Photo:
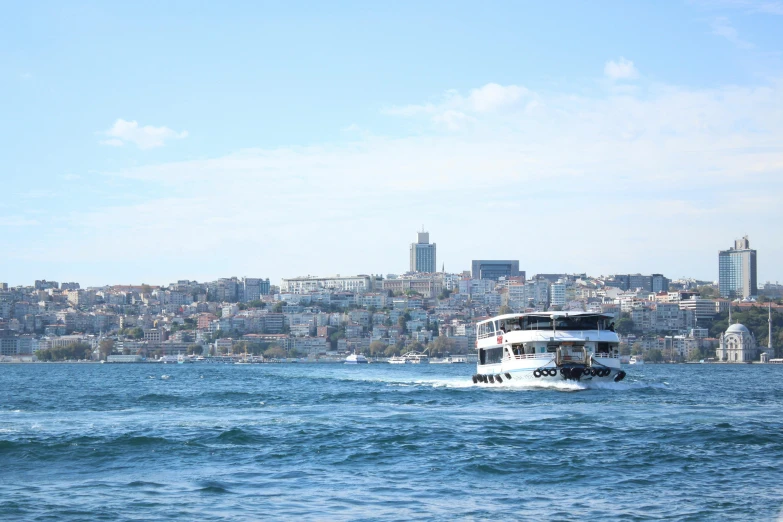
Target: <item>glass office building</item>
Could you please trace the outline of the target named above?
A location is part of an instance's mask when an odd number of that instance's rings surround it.
[[[732,298],[744,298],[757,295],[757,271],[756,250],[750,249],[748,237],[736,240],[733,248],[719,252],[719,287],[721,297]]]
[[[429,242],[429,233],[423,231],[417,233],[417,242],[410,245],[410,272],[417,272],[432,273],[436,272],[436,244]]]

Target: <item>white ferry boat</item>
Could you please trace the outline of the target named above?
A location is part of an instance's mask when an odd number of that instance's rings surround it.
[[[344,364],[365,364],[369,363],[368,359],[362,354],[355,353],[350,355],[345,359]]]
[[[418,352],[412,351],[399,356],[394,356],[389,358],[388,361],[391,364],[426,364],[430,362],[429,358],[426,354]]]
[[[449,356],[444,358],[436,359],[434,358],[430,360],[430,364],[448,364],[467,363],[467,356],[461,355],[455,356]]]
[[[585,312],[537,312],[524,314],[504,314],[477,323],[477,349],[478,353],[477,374],[473,376],[473,383],[502,383],[504,379],[525,379],[591,381],[621,381],[627,374],[620,369],[619,350],[619,339],[614,330],[613,316],[599,313]]]
[[[644,361],[643,358],[636,356],[631,356],[629,362],[629,364],[634,365],[644,365]]]

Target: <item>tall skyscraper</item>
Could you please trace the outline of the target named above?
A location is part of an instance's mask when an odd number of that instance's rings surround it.
[[[410,245],[410,272],[421,272],[432,273],[436,272],[436,243],[429,243],[429,232],[422,231],[417,233],[417,242]]]
[[[719,252],[719,287],[721,296],[730,298],[747,297],[757,295],[757,271],[756,250],[750,249],[748,237],[744,235],[742,239],[735,240],[735,247]]]

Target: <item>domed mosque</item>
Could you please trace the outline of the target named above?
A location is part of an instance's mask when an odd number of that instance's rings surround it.
[[[738,324],[731,324],[725,332],[721,334],[719,347],[716,350],[716,355],[719,361],[732,362],[751,362],[758,357],[758,351],[755,338],[746,325]]]

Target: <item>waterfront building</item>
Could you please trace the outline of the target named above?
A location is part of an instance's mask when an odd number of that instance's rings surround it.
[[[731,324],[726,331],[721,336],[719,342],[719,346],[716,350],[716,357],[721,361],[736,363],[750,362],[757,358],[757,348],[755,338],[748,328],[741,324],[736,324]]]
[[[524,272],[520,273],[518,260],[473,260],[471,266],[471,279],[489,279],[497,281],[502,277],[506,278],[513,277],[524,276]]]
[[[745,298],[757,295],[757,269],[756,250],[750,249],[748,236],[736,240],[733,248],[719,252],[719,287],[721,297],[736,298]]]
[[[155,328],[144,330],[144,340],[150,345],[159,345],[166,340],[166,330]]]
[[[436,243],[429,243],[429,232],[422,231],[417,233],[417,242],[410,244],[410,272],[417,272],[432,273],[436,272]]]

